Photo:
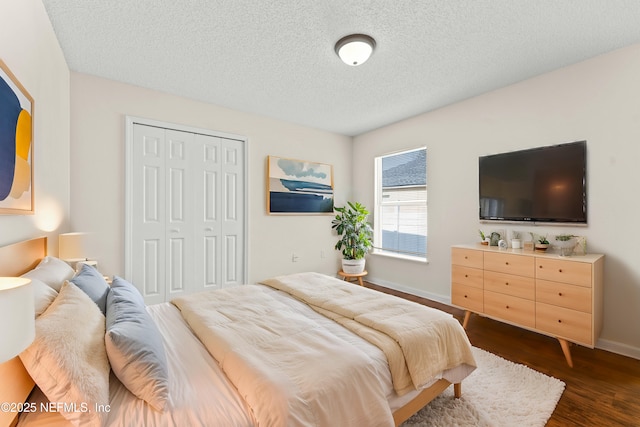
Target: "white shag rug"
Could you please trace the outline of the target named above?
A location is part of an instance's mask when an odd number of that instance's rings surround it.
[[[402,427],[531,427],[543,427],[553,412],[566,386],[562,381],[538,372],[523,365],[514,363],[478,348],[472,347],[478,368],[462,382],[462,398],[454,399],[452,386],[405,422]]]

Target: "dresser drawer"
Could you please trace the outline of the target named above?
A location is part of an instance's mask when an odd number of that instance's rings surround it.
[[[535,296],[535,278],[512,275],[491,271],[486,271],[484,274],[484,289],[490,291],[497,292],[522,298],[533,300]]]
[[[592,295],[591,288],[580,286],[536,279],[536,301],[544,303],[588,313],[592,313]]]
[[[529,277],[534,277],[534,257],[528,256],[510,254],[500,253],[485,253],[484,260],[484,269],[487,270],[522,276]]]
[[[535,327],[535,301],[528,300],[512,296],[489,291],[484,291],[484,313],[502,320],[531,328]]]
[[[563,260],[544,258],[536,258],[536,278],[547,280],[572,284],[587,287],[591,287],[592,279],[592,268],[591,264],[587,263]]]
[[[452,264],[460,265],[474,268],[483,269],[483,251],[479,250],[468,249],[460,248],[452,248]]]
[[[482,289],[483,287],[483,270],[474,268],[466,267],[458,265],[452,265],[452,282]]]
[[[536,328],[559,338],[564,338],[571,341],[587,345],[593,348],[592,333],[592,318],[591,314],[538,302],[536,305]]]
[[[452,286],[452,304],[462,307],[474,312],[481,313],[483,312],[483,293],[482,289],[453,283]]]

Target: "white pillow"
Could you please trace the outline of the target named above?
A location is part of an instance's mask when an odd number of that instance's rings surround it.
[[[35,310],[35,314],[36,318],[42,314],[56,298],[58,294],[58,292],[38,279],[26,276],[22,276],[28,278],[31,280],[34,296]]]
[[[32,279],[38,279],[58,292],[65,281],[70,279],[74,276],[75,272],[67,263],[55,257],[48,256],[43,258],[36,268],[24,274],[23,276]]]
[[[61,414],[75,426],[101,426],[104,413],[95,411],[96,405],[107,405],[109,401],[109,366],[104,343],[105,325],[105,317],[93,301],[81,290],[69,281],[63,285],[57,298],[41,316],[36,319],[36,337],[33,343],[19,355],[27,370],[36,383],[51,402],[67,403],[58,408]]]

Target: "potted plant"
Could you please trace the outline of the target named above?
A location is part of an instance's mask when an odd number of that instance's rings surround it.
[[[548,248],[550,244],[548,240],[546,235],[544,236],[540,236],[540,237],[535,245],[535,249],[541,251],[546,251]]]
[[[335,245],[335,249],[341,251],[343,256],[342,264],[342,268],[345,273],[356,274],[364,271],[365,261],[365,255],[373,248],[372,239],[373,231],[367,220],[369,213],[364,206],[357,202],[347,202],[347,206],[333,208],[338,213],[332,221],[332,227],[341,238]]]
[[[575,238],[576,236],[568,234],[563,234],[555,236],[555,246],[558,246],[560,249],[560,256],[569,256],[573,253],[573,249],[576,243]]]
[[[484,245],[488,245],[489,243],[489,239],[482,230],[478,230],[481,238],[481,244]]]
[[[513,249],[519,249],[522,247],[521,242],[520,235],[518,232],[514,231],[512,231],[512,234],[511,245]]]
[[[501,234],[496,231],[493,231],[490,236],[489,239],[489,245],[492,246],[498,246],[501,239]]]

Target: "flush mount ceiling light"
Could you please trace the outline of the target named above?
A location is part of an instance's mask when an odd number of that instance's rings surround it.
[[[344,63],[350,66],[357,66],[367,61],[371,55],[376,45],[375,40],[370,36],[362,34],[352,34],[344,37],[337,42],[335,46],[335,51]]]

